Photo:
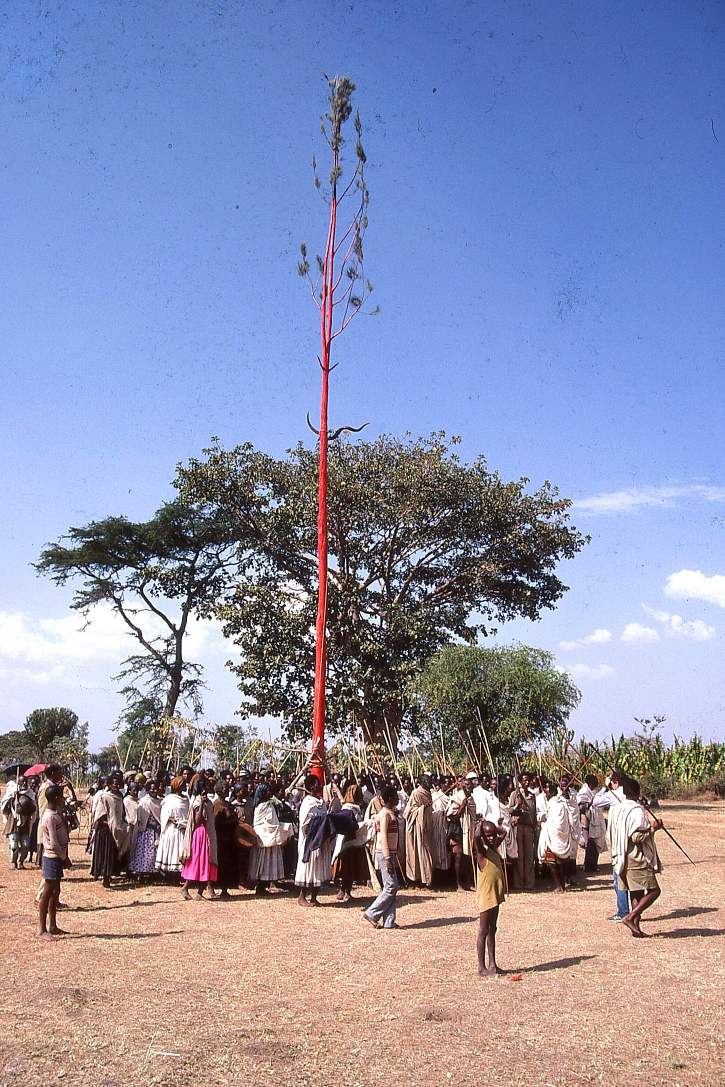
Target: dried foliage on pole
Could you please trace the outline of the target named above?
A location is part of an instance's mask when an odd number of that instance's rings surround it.
[[[323,185],[318,172],[317,161],[313,158],[315,186],[330,208],[324,254],[316,256],[317,280],[312,277],[306,244],[302,243],[298,271],[309,283],[313,299],[320,312],[321,354],[318,358],[322,373],[319,430],[308,423],[319,439],[318,512],[317,536],[318,598],[316,625],[314,696],[312,742],[312,770],[324,780],[325,695],[327,662],[326,622],[327,618],[328,556],[327,504],[328,500],[328,444],[343,432],[363,429],[343,426],[330,433],[328,426],[329,375],[334,367],[331,360],[333,344],[361,310],[372,288],[364,274],[362,241],[368,223],[367,214],[369,195],[365,179],[366,156],[361,141],[362,127],[358,112],[354,119],[355,139],[354,166],[349,180],[343,184],[343,130],[352,115],[352,96],[356,86],[345,76],[327,78],[329,93],[329,112],[322,117],[321,132],[328,146],[331,160],[329,188]],[[353,209],[345,225],[338,226],[338,217],[345,201],[349,201]]]

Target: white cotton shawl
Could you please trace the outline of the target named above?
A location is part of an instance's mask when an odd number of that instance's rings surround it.
[[[130,850],[131,842],[131,834],[125,818],[125,809],[123,799],[120,795],[107,791],[101,795],[95,819],[100,820],[105,817],[112,836],[120,857],[124,856]]]
[[[187,798],[175,793],[169,793],[164,798],[161,804],[160,816],[161,830],[163,833],[169,823],[174,823],[183,834],[189,815],[189,802]]]
[[[569,796],[566,798],[570,816],[571,830],[571,839],[569,855],[570,859],[576,860],[579,844],[586,845],[582,834],[581,815],[577,801]]]
[[[147,828],[150,817],[153,817],[159,824],[161,820],[161,800],[151,798],[147,793],[141,800],[138,805],[137,816],[137,829],[139,834],[142,834]]]
[[[497,799],[494,794],[484,788],[479,783],[472,791],[472,797],[475,803],[477,816],[497,822],[498,816],[494,819],[489,813],[494,803]]]
[[[336,861],[342,853],[352,848],[360,848],[365,846],[369,841],[373,841],[375,837],[375,819],[363,820],[362,811],[358,805],[351,803],[343,803],[341,811],[349,811],[354,815],[358,825],[355,837],[347,840],[343,834],[338,834],[335,840],[332,857],[332,862]]]
[[[96,792],[93,797],[91,804],[91,823],[94,824],[98,818],[103,799],[103,797],[107,794],[108,790],[104,787]]]
[[[650,824],[643,807],[633,800],[626,799],[617,807],[617,817],[613,822],[610,815],[610,831],[612,858],[614,868],[620,876],[625,872],[628,847],[632,836],[638,832],[650,830]],[[661,867],[653,837],[650,835],[638,844],[646,861],[655,871],[659,871]]]
[[[546,820],[542,825],[541,837],[543,846],[541,853],[547,848],[558,857],[565,858],[569,857],[571,852],[573,839],[570,809],[566,797],[557,794],[548,800],[546,815]]]
[[[590,787],[585,783],[579,790],[576,797],[577,803],[580,804],[592,805],[594,795]]]
[[[261,847],[268,848],[282,845],[291,837],[293,830],[292,824],[286,823],[280,823],[275,805],[272,801],[263,801],[257,805],[254,814],[253,826]]]
[[[589,786],[584,784],[577,793],[577,805],[588,805],[586,816],[588,823],[587,837],[596,843],[600,851],[606,850],[606,827],[602,807],[597,805],[595,794]],[[586,840],[582,844],[586,844]]]

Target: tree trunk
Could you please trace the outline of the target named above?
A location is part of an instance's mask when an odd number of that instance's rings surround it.
[[[380,711],[374,712],[369,715],[364,715],[362,723],[364,738],[366,743],[379,744],[388,755],[390,743],[397,757],[399,745],[399,733],[403,715],[401,709],[397,706],[389,706]]]

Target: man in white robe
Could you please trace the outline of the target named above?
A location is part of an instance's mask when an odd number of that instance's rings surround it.
[[[487,821],[492,823],[503,831],[507,837],[511,832],[510,814],[507,807],[501,803],[498,793],[498,780],[497,776],[492,776],[487,783],[489,787],[485,788],[480,785],[472,791],[472,795],[476,804],[477,822]],[[496,848],[504,862],[507,857],[506,836]]]
[[[557,892],[562,893],[565,889],[565,884],[574,842],[578,845],[578,828],[575,833],[568,794],[568,780],[562,778],[557,793],[548,800],[545,821],[542,821],[539,848],[539,856],[548,866]]]
[[[472,781],[472,797],[475,803],[477,816],[482,819],[486,819],[492,794],[484,786],[476,773],[472,771],[466,777]]]
[[[605,780],[606,793],[604,797],[598,795],[595,799],[595,805],[604,811],[604,801],[608,798],[610,802],[608,810],[607,837],[610,848],[613,873],[613,884],[616,901],[616,912],[607,918],[612,921],[621,923],[629,913],[629,897],[627,889],[620,881],[618,871],[618,858],[616,854],[616,843],[619,839],[617,825],[622,813],[622,805],[625,799],[622,783],[625,775],[614,769]]]
[[[639,782],[625,776],[621,784],[625,798],[622,802],[612,833],[612,853],[615,858],[615,870],[622,885],[627,887],[630,896],[631,910],[622,920],[634,937],[644,937],[645,933],[640,929],[641,914],[652,905],[660,895],[660,888],[656,877],[661,867],[653,834],[664,825],[656,818],[651,824],[639,800],[640,792]]]
[[[580,813],[585,850],[584,865],[584,871],[590,873],[597,873],[599,854],[606,849],[606,826],[602,808],[594,804],[595,795],[599,790],[599,784],[595,775],[590,774],[585,777],[584,783],[577,793],[577,802]]]

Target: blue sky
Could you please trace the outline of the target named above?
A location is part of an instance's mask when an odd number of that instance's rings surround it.
[[[444,430],[461,435],[465,456],[482,453],[506,476],[553,481],[577,503],[575,522],[593,541],[562,573],[572,591],[540,623],[511,623],[500,636],[550,648],[584,692],[574,725],[592,737],[631,726],[632,717],[664,712],[675,732],[722,736],[725,605],[725,470],[723,463],[725,68],[723,11],[719,3],[409,3],[179,3],[8,5],[0,16],[0,108],[2,112],[2,482],[4,510],[0,580],[0,730],[15,727],[38,705],[68,704],[90,722],[93,739],[105,738],[121,706],[113,682],[124,641],[105,615],[80,636],[65,593],[36,578],[30,566],[43,544],[73,525],[116,512],[144,518],[167,496],[176,462],[198,453],[214,433],[230,444],[244,439],[278,454],[307,434],[304,419],[319,399],[315,313],[295,271],[299,240],[320,248],[325,217],[310,180],[325,92],[321,72],[346,72],[356,81],[369,161],[370,223],[365,254],[381,315],[356,322],[342,340],[333,389],[332,420],[371,420],[371,433]],[[193,646],[207,666],[209,718],[228,721],[236,708],[235,685],[222,666],[227,653],[214,630],[198,629]]]

